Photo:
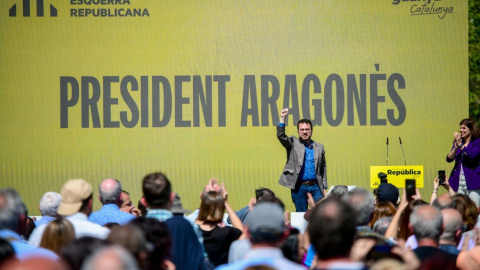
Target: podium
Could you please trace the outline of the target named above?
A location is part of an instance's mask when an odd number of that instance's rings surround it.
[[[382,172],[382,173],[386,174],[387,182],[394,185],[398,188],[405,188],[405,179],[415,179],[417,188],[424,188],[424,170],[423,165],[415,165],[411,166],[370,166],[370,188],[376,188],[380,185],[381,181],[378,175]]]

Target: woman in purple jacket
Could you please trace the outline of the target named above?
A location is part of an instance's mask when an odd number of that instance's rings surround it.
[[[453,146],[446,159],[449,162],[455,161],[455,165],[450,175],[449,182],[454,191],[468,195],[475,203],[478,207],[480,204],[480,152],[480,131],[477,124],[474,119],[469,118],[467,119],[463,119],[460,123],[460,132],[453,132],[454,137]]]

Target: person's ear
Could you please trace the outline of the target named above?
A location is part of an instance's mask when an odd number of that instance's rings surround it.
[[[18,234],[23,235],[25,233],[27,226],[26,221],[27,223],[27,216],[23,213],[21,214],[20,215],[18,220],[17,233],[20,233]]]
[[[250,239],[251,238],[251,234],[249,230],[248,225],[244,225],[244,232],[246,236],[247,239]]]
[[[286,239],[290,234],[290,230],[289,229],[285,229],[282,236],[282,241]]]
[[[143,197],[140,199],[141,203],[146,207],[144,208],[148,208],[148,205],[145,199],[145,197]]]
[[[90,211],[91,212],[93,208],[93,199],[91,198],[89,199],[88,208]]]
[[[462,229],[458,229],[455,233],[455,238],[459,239],[461,237],[462,233]]]
[[[408,224],[408,226],[409,232],[414,233],[413,226],[410,224]],[[443,229],[442,230],[443,232]]]

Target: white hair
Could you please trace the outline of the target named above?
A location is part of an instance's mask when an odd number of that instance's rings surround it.
[[[420,240],[426,238],[433,239],[438,242],[443,230],[443,219],[441,213],[439,209],[429,205],[419,205],[414,208],[410,216],[409,222],[413,228],[414,233],[417,239]]]
[[[57,211],[61,201],[61,196],[59,193],[53,192],[46,192],[42,197],[40,201],[40,205],[39,206],[42,216],[55,216],[57,215]]]
[[[357,226],[364,225],[368,224],[369,221],[374,209],[374,198],[372,194],[368,190],[361,188],[355,188],[347,193],[347,195],[343,196],[342,199],[353,207],[355,214],[356,218]]]
[[[26,212],[25,206],[21,198],[17,192],[13,189],[9,188],[0,189],[0,229],[8,229],[14,231],[18,230],[18,227],[20,216]]]

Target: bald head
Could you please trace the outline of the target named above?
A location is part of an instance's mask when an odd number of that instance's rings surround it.
[[[132,255],[124,249],[119,246],[111,246],[104,249],[96,253],[86,261],[82,267],[82,270],[135,270],[139,269],[137,264]]]
[[[441,195],[436,198],[432,205],[440,209],[453,208],[455,208],[455,203],[452,197],[447,193]]]
[[[454,241],[457,245],[461,235],[462,230],[463,222],[461,214],[455,209],[444,209],[440,211],[443,219],[444,231],[441,236],[440,239],[442,241]]]
[[[121,185],[119,181],[115,179],[105,179],[100,183],[99,188],[99,198],[103,205],[104,204],[111,204],[111,203],[119,205],[120,203]]]
[[[410,224],[412,227],[415,235],[418,240],[427,239],[432,239],[438,242],[443,230],[443,221],[441,213],[439,209],[435,207],[428,205],[421,205],[415,207],[410,217]]]

